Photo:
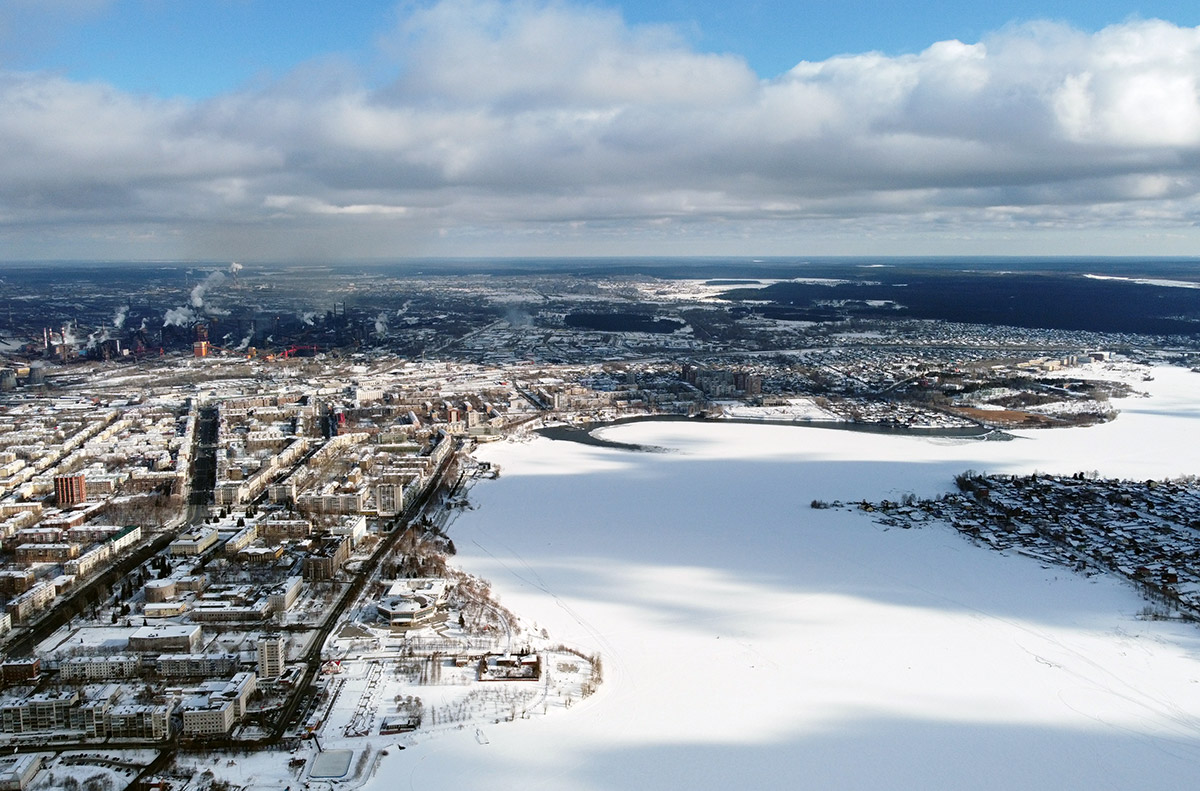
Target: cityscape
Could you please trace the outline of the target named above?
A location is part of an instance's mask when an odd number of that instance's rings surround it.
[[[978,326],[909,317],[900,305],[877,317],[832,311],[820,320],[766,319],[742,293],[755,282],[723,264],[707,279],[660,273],[578,275],[570,263],[499,276],[293,270],[283,289],[275,267],[93,265],[110,292],[81,281],[39,293],[41,272],[14,270],[3,285],[7,366],[0,373],[3,569],[1,742],[15,749],[7,774],[22,787],[42,787],[50,776],[106,787],[187,788],[194,751],[280,753],[297,788],[328,779],[360,786],[397,741],[486,724],[547,715],[587,698],[603,684],[603,655],[565,644],[502,606],[485,580],[456,568],[453,524],[471,504],[473,488],[505,474],[472,449],[538,435],[623,449],[595,429],[633,419],[665,419],[997,441],[1016,430],[1067,431],[1120,419],[1115,403],[1137,394],[1152,365],[1195,366],[1200,347],[1195,335],[1159,336],[1089,330]],[[890,504],[812,502],[813,509],[855,508],[897,524],[944,518],[976,541],[1074,567],[1122,574],[1147,590],[1159,611],[1196,617],[1191,520],[1177,483],[1119,486],[1120,495],[1090,495],[1144,526],[1146,509],[1176,524],[1159,543],[1136,540],[1101,513],[1071,524],[1041,508],[1076,509],[1069,498],[1100,483],[1066,481],[1049,490],[971,474],[958,481],[979,503],[906,497]],[[853,279],[860,265],[825,263]]]
[[[847,791],[1176,789],[1195,786],[1200,748],[1200,6],[1180,0],[996,0],[992,3],[582,0],[237,0],[7,0],[0,16],[0,791],[571,791],[797,789]]]

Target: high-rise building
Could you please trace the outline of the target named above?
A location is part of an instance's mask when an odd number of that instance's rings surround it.
[[[86,501],[86,491],[85,476],[81,474],[55,476],[54,480],[56,499],[59,506],[75,504]]]
[[[265,635],[257,641],[257,675],[261,678],[274,678],[283,674],[286,657],[286,638],[280,635]]]

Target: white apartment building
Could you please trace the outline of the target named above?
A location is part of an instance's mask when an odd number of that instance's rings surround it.
[[[263,678],[276,678],[284,673],[286,658],[286,638],[281,635],[271,635],[262,637],[258,640],[256,653],[257,659],[257,674]]]
[[[123,655],[74,657],[63,660],[59,666],[60,680],[65,681],[97,681],[133,678],[141,673],[141,658],[137,655]]]

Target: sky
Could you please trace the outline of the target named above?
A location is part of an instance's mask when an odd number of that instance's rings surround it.
[[[907,2],[850,0],[605,2],[474,0],[333,3],[298,0],[0,0],[0,259],[345,260],[442,256],[881,255],[1196,255],[1200,247],[1200,5],[1192,2]]]

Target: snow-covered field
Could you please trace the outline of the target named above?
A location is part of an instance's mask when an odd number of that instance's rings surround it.
[[[734,418],[781,422],[792,421],[809,421],[836,422],[845,421],[843,417],[818,406],[814,399],[805,397],[789,399],[788,404],[773,406],[753,406],[738,402],[731,402],[722,406],[722,412],[725,416]]]
[[[464,568],[491,579],[502,604],[571,645],[603,654],[605,681],[599,693],[571,709],[527,720],[450,733],[383,758],[368,789],[613,789],[1067,789],[1191,787],[1200,766],[1200,627],[1138,620],[1144,601],[1117,580],[1077,577],[1062,569],[977,548],[947,528],[884,530],[858,511],[810,509],[811,499],[873,500],[946,491],[961,470],[1071,473],[1081,470],[1141,479],[1200,472],[1200,374],[1160,368],[1145,386],[1153,397],[1121,400],[1118,421],[1089,428],[1025,433],[1008,442],[921,438],[796,427],[640,422],[607,430],[611,440],[678,449],[673,453],[636,453],[541,439],[487,447],[479,455],[502,465],[502,477],[472,489],[477,509],[463,514],[451,529]]]

